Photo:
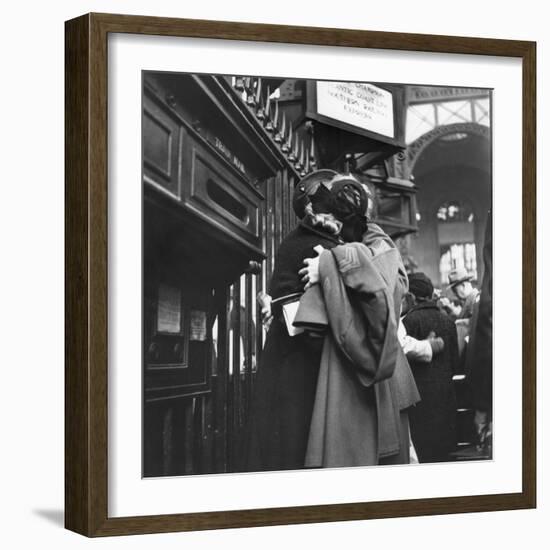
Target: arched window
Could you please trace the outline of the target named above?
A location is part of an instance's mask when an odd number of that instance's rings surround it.
[[[475,280],[477,276],[476,250],[474,234],[474,213],[470,204],[466,201],[452,200],[441,204],[436,213],[438,225],[438,236],[440,251],[440,274],[442,283],[447,283],[450,270],[463,267]]]

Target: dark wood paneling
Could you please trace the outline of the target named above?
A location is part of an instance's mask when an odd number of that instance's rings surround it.
[[[182,156],[182,142],[185,137],[185,132],[161,105],[150,94],[144,93],[143,126],[143,140],[142,144],[144,179],[150,183],[158,186],[176,197],[180,197],[180,179]]]
[[[226,228],[232,235],[236,235],[248,241],[255,247],[260,247],[259,212],[262,197],[246,183],[233,176],[208,152],[198,144],[192,143],[190,185],[184,189],[184,202],[194,208],[205,214],[204,218],[205,224],[211,220]]]

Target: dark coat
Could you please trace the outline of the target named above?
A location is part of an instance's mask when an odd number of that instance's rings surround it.
[[[492,321],[492,289],[493,285],[492,276],[492,213],[489,212],[486,228],[483,253],[484,269],[481,296],[475,316],[472,320],[472,328],[466,358],[466,372],[471,390],[474,409],[492,413],[492,380],[493,354]]]
[[[275,262],[268,293],[275,299],[298,292],[303,292],[304,285],[298,273],[304,266],[303,260],[317,255],[313,248],[318,244],[328,249],[332,248],[341,242],[337,238],[301,222],[281,243],[276,253]]]
[[[456,372],[458,355],[456,327],[452,320],[438,308],[435,302],[426,302],[414,306],[403,319],[408,334],[416,339],[423,340],[433,331],[444,340],[445,346],[443,351],[435,356],[430,363],[414,362],[410,363],[421,398],[420,402],[410,410],[409,415],[412,439],[420,462],[439,462],[448,460],[449,453],[454,450],[456,443],[456,399],[452,379]]]
[[[317,383],[323,339],[312,340],[306,333],[290,337],[285,324],[277,316],[271,323],[254,386],[254,392],[246,438],[244,471],[253,471],[299,469],[304,467],[307,442]]]
[[[303,468],[319,369],[323,341],[304,334],[290,337],[281,316],[280,308],[273,307],[274,319],[267,335],[254,386],[254,392],[245,439],[243,470],[250,471],[293,469]],[[338,239],[302,223],[282,241],[277,252],[269,292],[274,299],[304,290],[298,272],[303,266],[303,260],[315,256],[314,246],[321,244],[325,249],[338,245]]]

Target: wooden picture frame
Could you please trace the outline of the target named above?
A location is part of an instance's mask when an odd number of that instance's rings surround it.
[[[536,176],[536,47],[535,42],[319,28],[103,14],[88,14],[66,22],[65,172],[66,202],[65,210],[66,264],[65,455],[65,525],[69,529],[87,536],[102,536],[383,518],[530,508],[536,507]],[[107,385],[108,361],[107,338],[108,304],[107,123],[107,38],[109,33],[129,33],[133,34],[368,48],[395,50],[513,57],[521,59],[523,75],[523,178],[522,182],[523,208],[523,337],[522,392],[523,406],[522,491],[517,493],[338,504],[130,517],[108,517],[108,428]]]

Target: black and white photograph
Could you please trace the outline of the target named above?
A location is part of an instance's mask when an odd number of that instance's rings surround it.
[[[458,463],[492,459],[493,406],[492,311],[492,89],[423,85],[394,82],[349,82],[276,77],[142,71],[142,474],[143,478],[309,469]]]

